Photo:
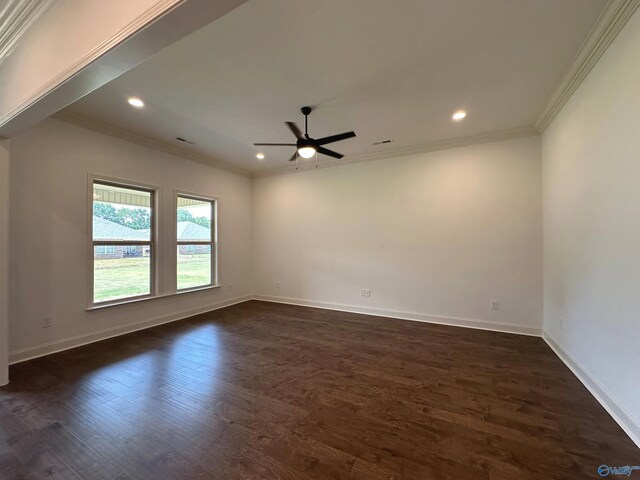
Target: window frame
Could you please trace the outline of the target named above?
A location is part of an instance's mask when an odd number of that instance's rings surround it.
[[[87,311],[115,305],[125,304],[158,297],[158,273],[157,262],[159,257],[158,252],[158,207],[160,203],[160,188],[156,186],[132,181],[98,175],[89,174],[87,192],[87,252],[88,256]],[[93,189],[95,183],[122,188],[132,189],[150,193],[150,206],[151,210],[150,221],[150,239],[141,241],[134,240],[118,241],[114,240],[98,241],[93,240]],[[149,260],[150,264],[149,293],[99,302],[94,301],[95,290],[94,279],[95,260],[94,247],[99,246],[138,246],[150,246],[150,253]]]
[[[218,207],[219,199],[212,196],[178,190],[174,190],[174,206],[173,210],[174,224],[173,240],[174,246],[173,251],[175,256],[174,259],[175,273],[174,277],[175,285],[175,292],[179,294],[195,291],[220,287],[218,253]],[[178,259],[178,249],[180,245],[201,245],[210,246],[211,250],[210,275],[211,281],[209,284],[186,288],[178,289],[177,263]],[[178,208],[178,201],[179,197],[199,201],[207,202],[211,204],[211,237],[210,241],[182,241],[178,240],[178,220],[177,216]]]

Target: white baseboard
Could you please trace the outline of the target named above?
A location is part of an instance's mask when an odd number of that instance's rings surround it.
[[[589,371],[583,366],[564,348],[552,339],[547,332],[543,332],[543,338],[556,354],[567,366],[595,398],[613,418],[636,445],[640,448],[640,425],[607,391]]]
[[[169,315],[161,316],[146,320],[127,324],[50,342],[14,351],[9,353],[9,361],[10,365],[81,346],[95,342],[149,328],[184,319],[196,315],[219,309],[251,300],[253,295],[245,295]]]
[[[455,317],[442,315],[393,310],[318,301],[294,298],[264,295],[254,295],[252,299],[270,302],[312,307],[333,310],[399,319],[461,327],[533,336],[541,336],[542,332],[541,328],[525,326],[514,324],[501,323],[469,318]]]

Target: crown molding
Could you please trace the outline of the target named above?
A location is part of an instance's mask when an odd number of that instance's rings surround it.
[[[24,34],[47,10],[56,0],[8,0],[0,10],[0,63],[10,54],[20,39]]]
[[[159,17],[187,0],[160,0],[132,21],[110,38],[95,47],[77,61],[52,78],[31,94],[24,98],[0,118],[0,126],[4,125],[36,103],[47,94],[105,54]]]
[[[153,149],[172,155],[247,177],[251,176],[247,170],[232,165],[209,156],[190,151],[186,149],[140,134],[134,133],[119,127],[88,117],[63,110],[53,115],[53,118],[84,128],[92,130],[103,134],[121,139],[138,145]]]
[[[131,132],[123,128],[69,111],[62,110],[51,117],[74,125],[176,156],[244,176],[256,178],[302,171],[339,166],[349,164],[425,153],[472,145],[476,145],[538,135],[538,131],[533,126],[529,126],[449,139],[416,146],[405,147],[377,152],[352,156],[339,160],[327,160],[316,163],[272,168],[259,171],[250,171],[230,164],[210,156],[194,152],[144,135]]]
[[[339,166],[349,164],[420,154],[473,145],[477,145],[494,142],[540,135],[534,126],[522,127],[449,139],[416,146],[405,147],[346,157],[340,160],[327,160],[316,163],[312,162],[306,164],[267,169],[252,172],[252,177],[257,178],[289,173]]]
[[[542,134],[551,123],[599,60],[640,5],[640,0],[610,0],[598,19],[553,93],[540,117],[535,124],[536,129]]]

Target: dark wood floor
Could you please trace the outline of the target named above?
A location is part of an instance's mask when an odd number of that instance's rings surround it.
[[[640,465],[640,452],[541,339],[259,302],[248,303],[13,366],[10,385],[0,390],[0,478],[119,479],[420,479],[491,480],[600,478],[596,472],[598,465]]]

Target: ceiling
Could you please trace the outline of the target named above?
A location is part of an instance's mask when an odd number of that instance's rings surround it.
[[[216,21],[158,53],[150,59],[65,109],[72,114],[90,118],[254,172],[288,165],[293,147],[254,147],[252,142],[291,142],[293,138],[284,121],[304,123],[299,108],[308,104],[315,108],[309,118],[309,134],[316,138],[354,129],[358,137],[328,146],[347,156],[360,156],[533,125],[607,2],[603,0],[383,0],[251,0]],[[136,110],[125,102],[129,96],[140,96],[146,107]],[[460,108],[469,112],[465,121],[452,123],[451,114]],[[175,137],[183,137],[195,144],[180,143]],[[376,146],[372,143],[389,139],[393,142]],[[256,159],[257,152],[266,154],[263,160]]]

